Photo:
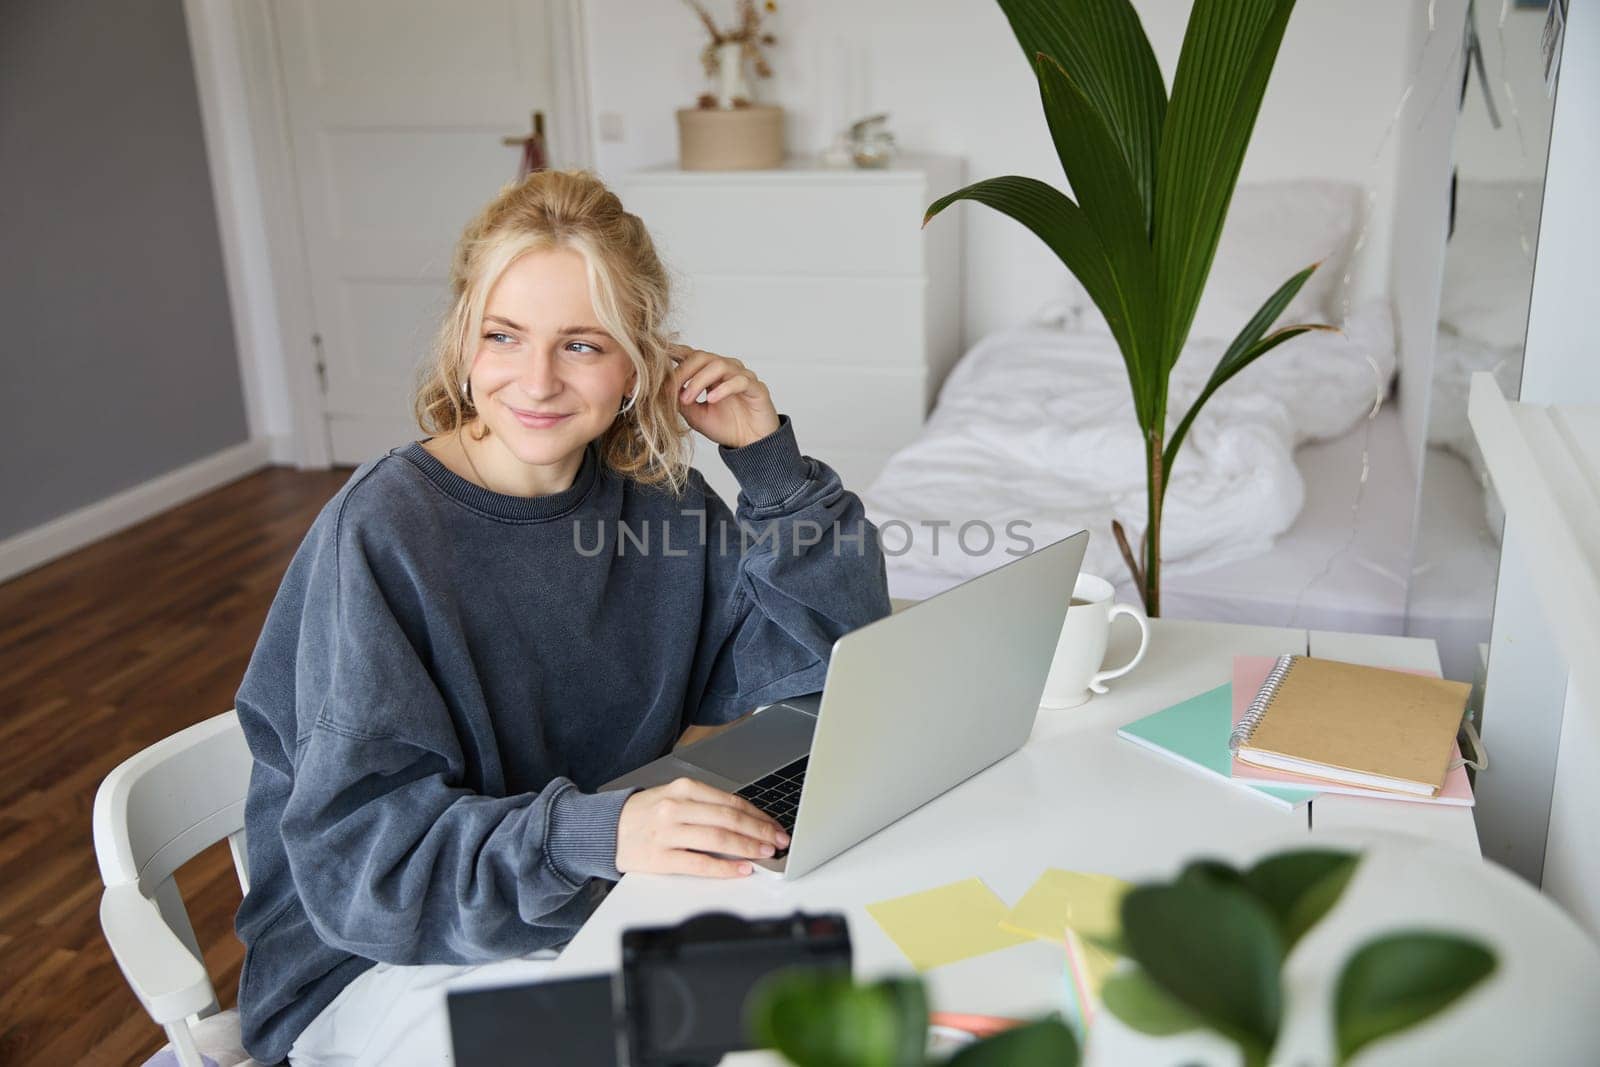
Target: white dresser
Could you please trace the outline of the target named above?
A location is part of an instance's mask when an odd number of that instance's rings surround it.
[[[835,467],[847,487],[860,493],[876,477],[891,454],[915,438],[949,369],[961,353],[960,214],[949,210],[921,229],[926,206],[963,183],[959,158],[906,154],[884,170],[828,169],[807,158],[794,158],[773,170],[692,172],[666,166],[631,172],[617,186],[626,207],[644,220],[674,281],[674,322],[681,343],[743,360],[768,384],[778,411],[791,416],[801,450]],[[738,486],[710,443],[697,435],[695,464],[732,507]]]

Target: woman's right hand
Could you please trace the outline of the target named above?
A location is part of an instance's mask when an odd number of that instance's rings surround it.
[[[705,854],[713,852],[732,857],[766,858],[789,845],[789,837],[773,819],[742,798],[689,778],[680,778],[670,783],[635,793],[623,805],[618,822],[616,868],[621,872],[688,874],[712,877],[738,877],[751,873],[752,865],[744,861]]]

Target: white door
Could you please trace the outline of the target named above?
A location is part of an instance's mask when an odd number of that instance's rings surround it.
[[[420,434],[411,413],[413,386],[447,297],[447,269],[454,242],[471,216],[516,174],[521,148],[502,144],[503,137],[528,133],[533,110],[544,111],[553,167],[584,166],[582,120],[566,87],[582,76],[573,64],[568,0],[274,0],[272,10],[280,51],[331,452],[335,463],[358,464]]]

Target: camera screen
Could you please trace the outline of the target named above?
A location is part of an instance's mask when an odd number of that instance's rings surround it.
[[[617,1051],[619,1036],[613,1005],[613,982],[609,974],[519,986],[448,993],[447,1003],[452,1041],[457,1067],[519,1067],[530,1064],[579,1064],[610,1067],[620,1064]]]

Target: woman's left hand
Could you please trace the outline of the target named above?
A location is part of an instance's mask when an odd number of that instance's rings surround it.
[[[738,359],[675,344],[673,356],[677,363],[674,373],[679,409],[690,426],[717,444],[731,448],[739,448],[764,438],[780,427],[780,421],[766,385]],[[702,390],[708,391],[705,404],[696,399]]]

